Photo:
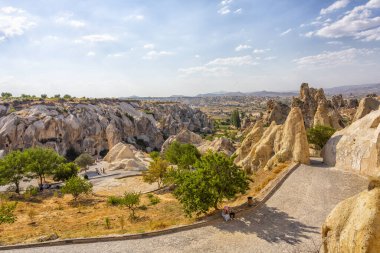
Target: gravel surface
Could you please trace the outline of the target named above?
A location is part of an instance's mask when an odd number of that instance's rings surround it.
[[[319,162],[309,166],[301,166],[289,177],[275,194],[263,205],[256,211],[248,212],[234,220],[229,222],[221,221],[215,224],[191,230],[144,239],[96,243],[16,250],[10,252],[62,253],[67,252],[73,253],[86,252],[108,252],[112,253],[121,252],[223,252],[260,252],[264,253],[277,252],[309,252],[316,249],[321,243],[320,228],[326,217],[338,202],[359,192],[366,188],[367,182],[365,178],[333,169],[324,167]]]

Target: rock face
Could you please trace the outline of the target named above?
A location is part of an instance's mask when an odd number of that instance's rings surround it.
[[[362,118],[366,115],[370,113],[371,111],[378,110],[380,105],[380,101],[377,98],[373,97],[365,97],[360,101],[359,106],[353,120],[355,121]]]
[[[232,142],[228,139],[224,137],[219,137],[221,138],[217,138],[210,142],[211,141],[206,141],[205,143],[198,147],[198,149],[200,152],[201,153],[205,153],[209,150],[213,152],[222,152],[229,156],[231,156],[235,151],[236,150]]]
[[[149,151],[154,150],[160,150],[165,138],[168,133],[177,133],[178,129],[188,127],[195,130],[201,130],[205,128],[213,128],[206,115],[185,105],[173,104],[163,104],[144,102],[130,102],[101,100],[86,103],[62,102],[29,104],[15,106],[16,111],[8,114],[0,118],[0,150],[7,150],[22,149],[34,146],[46,146],[51,147],[64,156],[68,150],[74,150],[79,153],[86,152],[97,156],[101,151],[108,150],[121,141],[132,144],[137,147]]]
[[[120,142],[113,147],[108,153],[105,157],[104,160],[110,163],[109,170],[116,170],[120,169],[127,170],[146,170],[148,167],[151,160],[147,154],[143,152],[136,149],[133,145],[122,143]]]
[[[269,100],[267,103],[267,116],[265,120],[265,123],[269,125],[270,125],[272,121],[275,121],[276,124],[283,124],[285,121],[290,110],[290,107],[287,105],[281,102],[273,100]]]
[[[177,135],[173,135],[168,138],[164,143],[165,144],[162,145],[161,152],[165,152],[166,150],[170,145],[172,143],[175,141],[182,143],[185,143],[192,144],[195,146],[199,146],[203,144],[203,140],[201,136],[192,132],[191,131],[187,129],[182,129]]]
[[[235,162],[249,172],[253,172],[259,169],[265,168],[269,169],[277,165],[276,164],[288,161],[297,162],[308,164],[309,162],[309,148],[307,140],[303,117],[300,108],[294,106],[291,110],[286,120],[284,125],[278,125],[273,121],[271,125],[262,133],[263,130],[261,124],[257,124],[246,138],[236,153],[238,155]]]
[[[380,110],[377,110],[354,122],[349,126],[344,129],[337,132],[332,136],[323,149],[322,154],[325,163],[331,166],[334,166],[341,169],[350,170],[367,175],[377,176],[380,172]]]
[[[340,115],[334,106],[334,102],[338,106],[344,103],[337,96],[333,102],[327,100],[324,93],[323,89],[319,89],[309,88],[309,86],[306,82],[301,85],[300,98],[293,98],[292,106],[301,108],[302,113],[304,118],[306,128],[310,128],[318,124],[321,124],[339,129],[343,128],[344,124]]]
[[[322,232],[324,251],[326,253],[350,252],[355,253],[375,253],[380,252],[380,188],[376,188],[368,191],[365,191],[338,204],[327,218],[322,228]]]

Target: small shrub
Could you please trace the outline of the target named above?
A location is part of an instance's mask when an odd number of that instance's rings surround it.
[[[109,217],[106,217],[105,220],[106,229],[110,229],[111,227],[111,222]]]
[[[17,204],[17,202],[0,202],[0,224],[7,223],[14,223],[16,220],[17,219],[15,215],[14,214]]]
[[[148,195],[148,197],[150,201],[150,205],[155,205],[159,203],[160,203],[160,198],[156,196],[153,195],[153,194],[149,194],[151,195]]]
[[[119,206],[123,204],[123,198],[121,197],[114,196],[110,196],[109,198],[108,196],[107,203],[108,205],[115,206]]]
[[[142,205],[138,207],[140,210],[147,210],[148,209],[146,205]]]
[[[65,194],[71,194],[73,197],[75,202],[76,202],[78,197],[82,194],[88,194],[92,192],[92,184],[86,180],[81,178],[77,176],[75,176],[66,181],[65,185],[62,188],[62,192]]]
[[[29,186],[28,186],[24,194],[25,199],[26,198],[30,198],[34,196],[37,196],[39,192],[39,188],[31,185]]]

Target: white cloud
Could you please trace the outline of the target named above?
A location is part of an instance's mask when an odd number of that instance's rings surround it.
[[[338,0],[326,8],[321,9],[320,13],[321,15],[325,15],[333,12],[339,9],[345,8],[350,2],[350,0]]]
[[[91,57],[96,55],[96,53],[92,51],[89,51],[87,54],[87,56]]]
[[[229,6],[225,6],[221,7],[218,11],[219,14],[224,15],[225,15],[231,12],[231,9],[230,11]]]
[[[94,34],[90,35],[83,36],[78,40],[74,41],[77,43],[80,43],[85,41],[92,42],[109,42],[116,41],[117,39],[117,38],[111,35],[107,34]]]
[[[288,29],[280,34],[280,36],[284,36],[290,33],[292,30],[290,27],[289,29]]]
[[[84,21],[72,19],[73,15],[72,13],[64,13],[57,16],[56,16],[54,20],[56,24],[70,26],[76,28],[81,28],[87,25],[85,23]]]
[[[343,45],[343,42],[339,41],[330,41],[326,43],[329,45]]]
[[[374,15],[374,9],[380,9],[380,0],[369,0],[366,4],[357,6],[351,10],[346,12],[343,16],[338,18],[335,22],[328,22],[323,24],[322,27],[314,31],[311,31],[305,34],[309,37],[316,36],[328,38],[334,38],[351,37],[355,39],[359,39],[364,41],[368,41],[379,40],[380,34],[380,17]]]
[[[179,69],[178,71],[181,76],[187,76],[194,75],[198,74],[208,76],[224,76],[229,74],[229,72],[227,68],[225,67],[219,67],[201,66],[195,66],[197,67],[183,68]]]
[[[240,51],[248,49],[249,49],[253,48],[249,45],[243,44],[238,45],[235,49],[235,51]]]
[[[141,21],[145,19],[145,16],[140,14],[135,14],[127,16],[124,19],[127,21]]]
[[[245,56],[237,57],[217,58],[213,60],[206,64],[207,65],[213,65],[232,66],[253,65],[257,64],[254,62],[252,57],[248,55]]]
[[[146,44],[142,47],[145,49],[154,49],[155,47],[155,45],[151,43],[150,44]]]
[[[143,58],[143,59],[152,60],[150,59],[155,59],[162,56],[169,56],[174,55],[174,52],[166,51],[159,51],[151,50],[153,51],[149,51]]]
[[[326,51],[320,54],[309,56],[304,57],[293,60],[297,65],[305,67],[306,66],[332,66],[348,64],[354,63],[357,58],[361,56],[366,56],[371,54],[375,51],[368,49],[362,49],[350,48],[345,50],[335,51]]]
[[[262,54],[267,52],[271,50],[268,48],[266,49],[254,49],[253,52],[255,54]]]
[[[36,24],[28,14],[24,10],[12,7],[4,7],[0,9],[0,36],[4,40],[11,37],[23,35],[27,30],[35,26]]]
[[[275,56],[267,56],[269,57],[265,57],[264,60],[268,61],[277,59],[277,57]]]
[[[240,9],[237,9],[233,12],[236,14],[241,14],[242,12],[242,8],[238,8]]]

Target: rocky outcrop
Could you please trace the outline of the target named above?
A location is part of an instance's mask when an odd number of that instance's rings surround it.
[[[264,132],[263,122],[261,121],[257,121],[251,130],[246,136],[242,142],[239,148],[237,149],[235,154],[238,156],[235,159],[235,163],[240,164],[242,160],[244,160],[258,142],[262,137]]]
[[[303,117],[300,108],[294,106],[291,110],[286,120],[284,125],[278,125],[273,121],[271,125],[261,134],[262,130],[262,126],[258,125],[254,128],[248,140],[244,140],[241,146],[236,153],[238,155],[235,161],[238,165],[243,167],[246,171],[253,172],[263,168],[269,169],[280,163],[289,161],[309,164],[309,148],[307,140]],[[253,140],[255,140],[259,138],[259,139],[255,144]]]
[[[231,156],[235,151],[236,150],[231,141],[231,140],[228,139],[224,137],[220,137],[218,138],[217,138],[212,141],[207,141],[198,147],[198,149],[202,154],[208,152],[206,151],[218,152],[222,152],[229,156]]]
[[[148,167],[151,160],[147,154],[143,152],[136,149],[133,145],[122,143],[120,142],[113,147],[108,153],[103,160],[110,164],[109,167],[110,170],[120,170],[118,169],[127,170],[146,170]]]
[[[344,127],[343,121],[341,116],[336,109],[330,106],[327,100],[320,100],[318,105],[317,110],[314,116],[313,124],[314,126],[321,125],[331,127],[335,129],[340,129]]]
[[[370,113],[371,111],[378,110],[380,105],[380,101],[377,98],[373,97],[364,97],[360,102],[358,108],[354,117],[353,121],[355,121],[362,118],[366,115]]]
[[[351,170],[362,174],[376,176],[380,173],[380,110],[377,110],[354,122],[349,126],[344,129],[337,132],[332,136],[323,149],[322,154],[325,163],[331,166],[346,170]]]
[[[200,135],[194,133],[187,129],[182,129],[177,135],[173,135],[168,138],[164,143],[162,146],[161,151],[161,152],[165,152],[165,151],[170,145],[172,143],[176,141],[182,143],[186,143],[191,144],[195,146],[199,146],[203,144],[204,141]]]
[[[338,204],[331,213],[330,213],[322,227],[322,232],[324,251],[326,253],[353,252],[351,253],[375,253],[380,252],[380,188],[376,188],[371,190],[365,191]]]
[[[86,102],[39,102],[31,104],[19,104],[14,107],[16,111],[7,114],[0,118],[0,150],[7,150],[22,149],[34,146],[44,146],[51,147],[64,156],[68,150],[74,150],[78,153],[86,152],[96,156],[103,151],[108,150],[121,141],[128,143],[147,151],[160,150],[167,133],[178,133],[179,129],[188,128],[201,131],[206,128],[212,128],[210,121],[205,114],[188,106],[174,103],[165,104],[145,102],[125,102],[117,100],[98,100]],[[14,105],[7,104],[8,108]]]
[[[267,103],[267,115],[265,119],[264,118],[265,123],[269,125],[273,120],[277,124],[283,124],[285,121],[290,110],[290,107],[282,102],[271,99]]]
[[[335,109],[339,109],[347,106],[346,102],[343,98],[342,94],[338,94],[340,95],[334,95],[331,100],[332,104]]]
[[[353,108],[357,108],[359,105],[359,101],[355,98],[349,98],[351,99],[347,99],[346,107],[349,109]]]

